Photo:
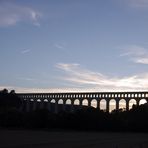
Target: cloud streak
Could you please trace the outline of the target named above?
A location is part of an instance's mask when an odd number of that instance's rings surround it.
[[[47,88],[34,88],[30,87],[32,88],[26,87],[22,87],[14,86],[2,85],[4,86],[0,86],[0,90],[2,90],[6,88],[7,89],[10,91],[13,90],[15,90],[16,93],[56,93],[60,92],[58,93],[63,92],[84,92],[86,91],[91,92],[96,90],[94,89],[88,89],[84,88],[86,89],[80,88],[82,89],[78,88],[71,88],[67,87],[59,88],[49,88],[51,87]]]
[[[58,92],[58,89],[50,88],[34,88],[30,87],[32,88],[27,87],[29,88],[25,87],[11,86],[0,86],[0,90],[3,90],[5,88],[9,90],[10,91],[11,90],[15,90],[17,94],[18,93],[49,93]]]
[[[129,5],[136,8],[147,8],[148,6],[148,0],[128,0]]]
[[[70,64],[60,63],[56,65],[57,68],[65,72],[65,75],[60,79],[63,79],[65,81],[69,81],[70,83],[74,83],[78,85],[76,86],[82,86],[85,88],[96,88],[99,90],[106,90],[104,91],[113,90],[117,90],[115,91],[122,90],[147,90],[148,88],[148,73],[143,74],[139,75],[128,76],[124,77],[112,77],[104,75],[100,73],[91,71],[83,68],[78,64]]]
[[[28,81],[35,81],[36,79],[28,77],[20,77],[17,79],[21,80]]]
[[[138,46],[133,45],[131,46],[125,47],[125,49],[123,49],[127,52],[121,54],[120,56],[125,56],[129,57],[130,60],[135,63],[144,64],[148,64],[148,50],[145,48]]]
[[[20,22],[29,22],[37,26],[41,25],[40,24],[39,21],[39,19],[41,16],[41,14],[35,10],[29,7],[27,7],[15,4],[16,3],[11,4],[13,3],[2,2],[0,5],[0,27],[12,26],[15,25]]]
[[[62,80],[62,83],[66,83],[65,87],[59,87],[52,88],[54,87],[42,88],[25,87],[11,86],[0,86],[0,90],[7,88],[8,90],[12,90],[12,89],[16,90],[17,93],[47,93],[66,92],[100,92],[104,91],[109,92],[114,91],[147,91],[148,89],[148,73],[138,74],[133,75],[129,76],[120,77],[114,76],[114,77],[97,72],[92,71],[85,68],[81,67],[81,65],[76,63],[72,64],[64,63],[59,63],[55,65],[59,72],[59,75],[61,72],[63,75],[58,76],[58,80]],[[34,81],[34,79],[21,77],[20,80],[30,81]]]
[[[25,49],[20,52],[23,54],[25,54],[30,52],[32,50],[28,49]]]
[[[81,67],[79,64],[70,64],[60,63],[56,65],[56,68],[65,73],[62,77],[58,77],[65,82],[68,82],[66,87],[61,87],[51,88],[53,87],[45,88],[22,87],[14,86],[0,86],[0,90],[2,90],[5,88],[9,90],[14,90],[18,93],[48,93],[67,92],[100,92],[104,91],[109,92],[114,91],[112,92],[125,91],[147,91],[148,89],[148,73],[140,74],[141,75],[136,75],[121,77],[113,77],[104,75],[100,73],[91,71]],[[34,79],[28,78],[20,78],[23,80],[30,81],[34,81]],[[74,87],[69,87],[69,86],[73,86]]]
[[[65,48],[64,44],[56,43],[55,42],[54,46],[59,49],[65,49]]]

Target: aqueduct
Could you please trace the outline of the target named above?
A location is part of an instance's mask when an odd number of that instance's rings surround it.
[[[145,100],[147,103],[148,99],[148,92],[84,92],[74,93],[76,92],[72,92],[70,93],[21,93],[17,94],[22,100],[24,103],[25,109],[26,111],[35,110],[36,110],[38,106],[40,109],[45,108],[49,109],[47,110],[51,110],[52,103],[53,105],[54,103],[54,112],[57,113],[59,112],[59,103],[62,107],[62,111],[63,109],[64,111],[67,104],[70,106],[70,111],[74,111],[74,106],[81,108],[84,106],[89,106],[87,107],[94,106],[97,108],[101,108],[101,103],[103,99],[105,103],[105,109],[108,113],[110,111],[111,107],[111,101],[114,100],[115,104],[115,108],[113,109],[119,109],[120,106],[119,105],[122,100],[124,100],[125,104],[125,110],[129,110],[130,105],[130,101],[134,99],[137,106],[138,105],[139,105],[141,100]]]

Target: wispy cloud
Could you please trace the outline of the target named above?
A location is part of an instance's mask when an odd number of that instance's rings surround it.
[[[67,81],[68,81],[70,86],[70,84],[74,84],[74,87],[68,87],[68,83],[67,82],[67,87],[61,87],[51,88],[53,87],[45,88],[37,88],[29,87],[9,86],[0,86],[0,90],[2,90],[5,88],[9,90],[14,90],[18,93],[48,93],[67,92],[93,92],[112,91],[147,91],[148,89],[148,73],[137,75],[122,77],[114,77],[108,76],[95,72],[94,72],[81,68],[80,65],[74,64],[67,64],[63,66],[62,67],[62,62],[61,64],[57,64],[57,68],[66,72],[65,76],[64,77],[60,77],[62,80]],[[31,81],[33,80],[29,78],[23,78],[23,80]]]
[[[81,67],[81,65],[76,63],[72,64],[64,63],[57,63],[59,64],[55,65],[58,70],[60,75],[60,71],[64,74],[60,76],[59,75],[58,79],[61,79],[63,83],[67,84],[63,87],[59,87],[52,88],[54,87],[38,88],[29,87],[7,86],[0,86],[0,90],[7,88],[8,90],[12,90],[12,89],[16,90],[17,93],[33,93],[31,92],[40,93],[44,93],[63,92],[92,92],[111,91],[147,91],[148,89],[148,72],[146,73],[132,75],[128,76],[120,77],[116,76],[112,76],[89,70],[85,68]],[[27,77],[20,77],[19,79],[24,81],[36,81],[35,79]]]
[[[58,93],[63,92],[79,92],[92,91],[96,91],[95,89],[91,88],[92,89],[88,89],[84,88],[86,89],[81,88],[81,89],[77,87],[78,88],[73,88],[75,87],[71,88],[67,87],[57,88],[49,88],[51,87],[47,88],[37,88],[29,87],[31,88],[27,87],[22,87],[14,86],[2,85],[4,86],[0,86],[0,90],[2,90],[6,88],[7,89],[10,91],[13,90],[15,90],[16,93],[55,93],[60,92]]]
[[[25,54],[30,52],[32,50],[28,49],[25,49],[20,52],[23,54]]]
[[[62,43],[55,43],[54,46],[59,49],[65,49],[65,45]]]
[[[136,63],[144,64],[148,64],[148,49],[147,49],[143,47],[133,45],[131,46],[124,47],[124,51],[126,51],[119,56],[125,56],[129,57],[130,60]]]
[[[3,85],[5,86],[0,86],[0,90],[3,90],[5,88],[9,90],[10,91],[11,90],[15,90],[17,94],[18,93],[45,93],[58,92],[58,89],[50,88],[34,88],[30,87],[29,89],[29,87],[25,87],[11,86]]]
[[[30,22],[35,25],[38,26],[40,25],[39,20],[40,16],[41,18],[41,13],[40,13],[32,8],[31,7],[27,7],[15,4],[16,3],[5,2],[1,2],[0,7],[0,27],[10,26],[15,25],[20,22]]]
[[[127,7],[137,10],[147,10],[148,6],[148,0],[115,0],[118,2],[125,5]]]
[[[89,88],[87,87],[94,88],[98,88],[98,90],[107,90],[105,91],[112,90],[144,90],[148,89],[148,73],[139,75],[128,76],[122,77],[113,77],[109,76],[96,72],[91,71],[83,68],[78,64],[70,64],[60,63],[56,65],[57,68],[65,72],[65,76],[60,79],[62,79],[71,83],[74,83],[78,85],[78,86],[82,86],[85,88]]]
[[[147,9],[148,5],[148,0],[127,0],[127,2],[128,2],[130,6],[137,8],[145,8],[146,7]]]
[[[28,77],[18,77],[17,79],[25,81],[35,81],[36,79]]]
[[[62,42],[55,42],[53,43],[53,47],[60,51],[61,52],[68,54],[67,46],[66,42],[60,41]]]

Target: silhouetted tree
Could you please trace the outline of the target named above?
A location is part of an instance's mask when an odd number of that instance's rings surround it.
[[[4,109],[9,108],[18,108],[21,106],[21,102],[22,103],[20,98],[16,95],[14,90],[12,90],[9,94],[8,91],[9,90],[5,89],[1,91],[0,92],[0,109],[2,109],[6,108]]]
[[[1,89],[0,94],[8,94],[8,90],[6,88],[2,90]]]

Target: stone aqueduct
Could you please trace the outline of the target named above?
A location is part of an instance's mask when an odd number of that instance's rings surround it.
[[[57,104],[61,104],[62,106],[62,110],[65,110],[66,105],[69,104],[70,108],[70,111],[74,111],[74,107],[76,104],[77,101],[77,107],[81,108],[84,106],[83,102],[84,100],[87,101],[87,106],[93,106],[92,103],[93,100],[97,101],[96,102],[96,108],[100,108],[100,102],[103,100],[107,101],[106,102],[106,111],[108,112],[110,109],[110,101],[114,99],[115,101],[115,109],[119,109],[119,102],[124,99],[125,101],[125,110],[129,110],[129,103],[131,99],[134,99],[135,100],[137,105],[141,104],[140,103],[140,100],[145,99],[148,103],[148,92],[96,92],[76,93],[72,92],[70,93],[23,93],[25,94],[21,93],[17,94],[22,100],[24,103],[25,109],[26,111],[35,110],[37,107],[37,103],[40,109],[41,108],[45,108],[45,107],[49,110],[51,109],[51,105],[54,104],[54,112],[57,113],[58,113],[59,109],[58,110],[59,105]],[[45,105],[46,102],[46,107]]]

